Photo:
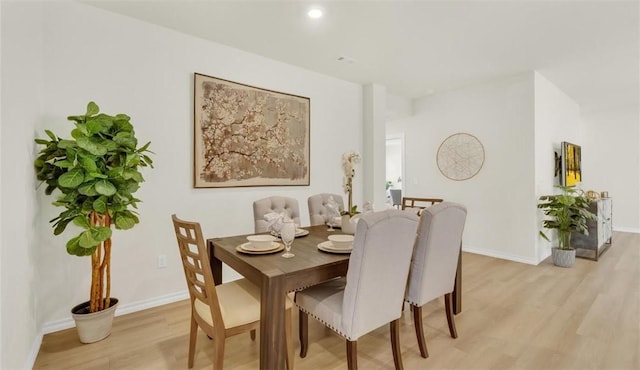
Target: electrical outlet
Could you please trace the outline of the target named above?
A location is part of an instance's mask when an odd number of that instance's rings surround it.
[[[167,256],[165,255],[158,255],[157,260],[158,269],[159,268],[163,268],[167,267]]]

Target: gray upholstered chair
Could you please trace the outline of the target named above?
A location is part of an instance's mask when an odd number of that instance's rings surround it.
[[[327,210],[326,205],[328,201],[329,197],[333,197],[334,201],[338,204],[339,208],[339,212],[344,210],[344,205],[342,196],[337,194],[323,193],[308,197],[308,207],[310,222],[311,226],[317,225],[321,225],[325,224],[325,215],[327,214]]]
[[[405,299],[411,306],[413,313],[415,330],[422,358],[428,358],[428,353],[424,336],[422,318],[422,306],[436,298],[444,296],[446,314],[451,337],[457,338],[452,306],[452,294],[454,287],[463,231],[467,212],[464,206],[450,202],[442,202],[426,208],[422,211],[414,251]]]
[[[254,229],[255,233],[263,233],[268,231],[268,222],[263,218],[267,214],[273,212],[279,213],[285,211],[292,220],[298,225],[300,225],[300,215],[298,201],[294,198],[278,196],[272,196],[270,197],[259,200],[253,202],[254,224]]]
[[[239,279],[227,283],[216,285],[211,271],[210,262],[201,228],[199,223],[179,220],[174,213],[172,219],[188,288],[191,306],[191,314],[188,359],[188,368],[193,368],[194,362],[198,327],[213,339],[214,351],[213,370],[223,370],[225,338],[249,331],[252,339],[255,339],[255,331],[260,325],[260,288],[246,279]],[[285,324],[285,340],[287,347],[286,361],[288,370],[293,369],[293,343],[291,335],[291,314],[292,302],[288,297],[286,301]]]
[[[359,337],[390,322],[392,351],[396,368],[403,368],[399,343],[399,320],[402,314],[402,306],[418,223],[418,217],[413,213],[390,209],[384,211],[364,214],[358,223],[348,269],[347,276],[305,289],[296,293],[295,302],[300,311],[300,327],[301,357],[305,357],[308,347],[308,315],[312,316],[346,339],[348,369],[357,369],[357,341]]]

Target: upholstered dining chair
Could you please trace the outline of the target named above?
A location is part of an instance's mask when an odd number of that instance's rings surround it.
[[[337,194],[323,193],[313,195],[308,198],[308,208],[310,221],[310,225],[312,226],[325,224],[325,216],[327,213],[327,209],[326,205],[330,197],[332,197],[339,207],[339,211],[344,211],[344,205],[342,196]]]
[[[413,213],[390,209],[384,211],[364,214],[358,223],[346,277],[336,279],[296,292],[295,302],[299,309],[299,330],[301,346],[300,357],[306,357],[308,347],[308,314],[313,317],[346,339],[347,363],[350,370],[357,369],[357,341],[359,337],[383,325],[390,323],[391,342],[394,362],[397,369],[403,369],[399,341],[399,320],[402,314],[402,305],[418,222],[418,218]]]
[[[191,304],[190,337],[189,341],[188,368],[193,368],[198,326],[214,341],[214,355],[213,370],[223,370],[225,339],[231,336],[250,331],[251,339],[255,339],[255,330],[259,328],[260,310],[260,288],[245,279],[241,279],[219,285],[215,285],[202,231],[199,223],[179,220],[174,213],[172,219],[188,288]],[[287,348],[286,364],[288,370],[293,369],[293,343],[291,335],[291,315],[292,301],[287,297],[286,302],[285,324],[285,340]]]
[[[444,296],[445,310],[451,337],[458,338],[453,314],[452,301],[452,294],[454,287],[463,231],[467,212],[464,206],[451,202],[443,202],[424,209],[421,214],[408,283],[406,292],[405,299],[411,306],[413,314],[416,335],[422,357],[427,358],[428,354],[423,328],[422,315],[422,306],[437,297]]]
[[[390,189],[390,194],[393,206],[399,209],[402,203],[402,190],[400,189]]]
[[[290,218],[298,225],[300,225],[300,215],[298,201],[294,198],[279,196],[273,196],[262,199],[253,202],[254,224],[254,229],[255,233],[263,233],[268,231],[268,223],[264,218],[265,215],[272,212],[280,213],[285,211]]]

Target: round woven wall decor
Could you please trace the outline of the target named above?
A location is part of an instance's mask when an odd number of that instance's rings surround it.
[[[449,179],[456,181],[461,181],[469,179],[473,177],[479,172],[483,165],[484,161],[484,148],[481,142],[473,135],[466,133],[455,133],[446,138],[440,145],[438,149],[436,158],[438,167],[442,174]]]

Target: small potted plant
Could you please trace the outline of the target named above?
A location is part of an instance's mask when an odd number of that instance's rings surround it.
[[[559,186],[557,187],[562,190],[562,194],[556,195],[544,195],[539,198],[540,202],[537,206],[548,218],[543,221],[543,228],[550,230],[556,230],[558,237],[558,243],[557,247],[552,248],[552,260],[555,265],[563,267],[572,267],[575,261],[575,250],[570,246],[571,232],[578,232],[584,234],[588,234],[587,223],[590,220],[595,220],[596,216],[589,211],[590,201],[581,190],[573,187]],[[550,241],[549,237],[541,230],[540,234],[545,240]]]
[[[139,148],[129,116],[122,114],[111,116],[99,112],[99,106],[89,101],[85,115],[67,117],[76,126],[71,132],[71,139],[61,139],[49,130],[44,130],[49,139],[35,139],[36,143],[43,146],[34,164],[38,181],[46,183],[45,194],[50,195],[57,190],[61,193],[53,204],[66,209],[51,221],[55,235],[60,235],[71,223],[82,230],[66,243],[67,254],[78,256],[90,256],[92,269],[89,301],[78,305],[72,309],[81,343],[91,343],[105,338],[110,332],[117,299],[110,296],[110,265],[112,225],[117,229],[129,229],[139,222],[135,210],[138,199],[133,196],[144,179],[138,168],[152,166],[152,161],[147,155],[150,142]],[[101,321],[96,325],[95,320]]]

